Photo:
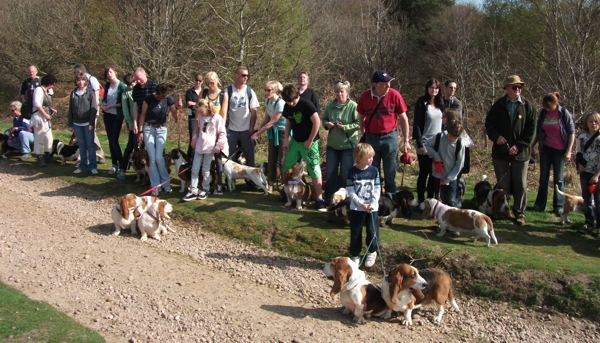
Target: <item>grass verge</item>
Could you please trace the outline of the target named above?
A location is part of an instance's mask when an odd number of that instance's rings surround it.
[[[26,341],[39,342],[105,342],[104,338],[94,331],[79,324],[65,314],[61,313],[45,302],[34,301],[29,299],[22,293],[0,282],[0,336],[3,342],[22,342]]]
[[[583,224],[583,216],[579,214],[572,215],[573,225],[560,226],[558,217],[549,212],[541,213],[526,211],[527,225],[515,227],[510,220],[498,220],[494,226],[500,244],[487,249],[482,241],[473,242],[467,237],[435,236],[436,223],[430,219],[422,219],[415,212],[411,219],[396,218],[389,228],[381,228],[381,246],[387,269],[396,263],[411,262],[419,268],[436,266],[449,271],[455,281],[458,292],[499,300],[513,302],[517,305],[552,307],[559,311],[596,320],[600,318],[600,245],[597,239],[577,233],[577,229]],[[205,201],[180,202],[178,181],[173,181],[175,192],[163,197],[175,205],[175,215],[190,223],[192,228],[199,227],[232,238],[301,258],[326,261],[336,256],[346,255],[349,242],[349,230],[341,221],[327,222],[326,215],[311,209],[300,211],[285,208],[275,195],[264,196],[260,192],[248,190],[241,182],[233,193],[226,192],[223,196],[209,196]],[[108,197],[117,197],[130,192],[138,194],[145,190],[133,181],[135,176],[129,171],[126,183],[106,173],[111,163],[99,167],[100,175],[72,175],[73,167],[53,164],[43,169],[44,175],[55,176],[100,191]],[[494,183],[489,150],[473,154],[471,174],[465,176],[468,185],[465,199],[472,199],[474,185],[482,174],[488,174],[490,182]],[[538,171],[532,165],[529,177],[528,205],[532,205],[537,193]],[[405,171],[404,188],[414,192],[418,167],[410,166]],[[12,158],[2,163],[26,164],[37,170],[33,161],[25,162]],[[382,273],[378,263],[370,272],[370,277],[375,279]],[[259,144],[257,162],[264,160],[264,144]],[[567,183],[567,191],[576,195],[579,190]],[[69,133],[57,131],[55,137],[66,139]],[[167,150],[176,147],[176,141],[168,141]],[[473,208],[473,203],[467,200],[464,207]],[[106,142],[105,135],[99,134],[101,142]],[[400,185],[401,172],[397,176]]]

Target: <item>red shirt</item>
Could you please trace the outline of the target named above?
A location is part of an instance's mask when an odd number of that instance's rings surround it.
[[[381,134],[388,133],[397,128],[397,116],[407,111],[407,107],[401,94],[394,89],[390,88],[378,108],[375,117],[372,117],[374,111],[379,101],[378,97],[374,96],[371,89],[366,90],[359,98],[357,109],[360,115],[367,116],[364,123],[366,132],[372,134]]]
[[[554,111],[550,112],[546,112],[546,115],[542,125],[545,135],[543,145],[553,148],[557,150],[565,150],[566,148],[561,131],[558,107]]]

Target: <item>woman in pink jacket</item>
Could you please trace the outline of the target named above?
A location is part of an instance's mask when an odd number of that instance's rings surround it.
[[[204,99],[202,99],[197,102],[196,112],[198,121],[191,138],[192,138],[190,146],[194,147],[195,155],[193,160],[191,184],[190,190],[182,200],[186,201],[206,199],[210,185],[210,167],[213,156],[221,151],[227,156],[229,155],[225,125],[222,117],[217,114],[213,104]],[[202,188],[198,190],[199,174],[202,169]]]

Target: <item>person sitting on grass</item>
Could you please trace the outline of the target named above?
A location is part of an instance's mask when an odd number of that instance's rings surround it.
[[[312,102],[300,97],[299,91],[295,86],[290,84],[285,86],[282,91],[281,96],[285,103],[282,115],[286,118],[286,123],[282,145],[284,153],[289,150],[282,171],[285,172],[289,169],[302,158],[307,163],[307,171],[312,178],[313,190],[317,197],[317,205],[319,209],[325,208],[325,202],[322,196],[322,180],[320,163],[319,144],[319,137],[318,133],[321,121],[316,109]]]
[[[585,225],[578,231],[581,233],[592,233],[594,225],[594,219],[596,219],[596,227],[598,230],[597,234],[600,238],[600,224],[598,220],[600,213],[600,190],[597,185],[600,174],[600,113],[593,113],[585,116],[583,122],[586,126],[586,130],[577,137],[577,151],[576,160],[577,172],[580,176],[580,182],[584,204]],[[594,205],[592,205],[592,197],[594,201]]]
[[[449,206],[456,207],[457,201],[458,175],[464,165],[465,147],[462,143],[460,137],[463,132],[463,126],[462,121],[458,120],[448,121],[447,126],[447,130],[435,136],[434,142],[426,141],[424,145],[428,154],[433,160],[432,174],[431,175],[436,198]]]
[[[376,261],[379,235],[378,205],[381,191],[381,185],[379,171],[376,167],[372,166],[373,159],[375,152],[371,145],[364,143],[359,143],[353,151],[353,156],[355,164],[348,172],[346,184],[348,195],[351,200],[349,217],[350,221],[350,253],[353,261],[358,262],[360,253],[362,249],[362,228],[366,225],[366,243],[368,247],[368,253],[366,254],[365,267],[372,267]]]
[[[30,156],[32,146],[34,142],[34,136],[30,127],[30,121],[22,116],[20,111],[22,106],[22,103],[18,101],[14,101],[9,105],[9,109],[13,116],[13,125],[10,130],[10,137],[6,143],[13,148],[20,150],[22,154],[20,158],[23,161],[27,160]]]
[[[191,145],[194,149],[195,153],[193,160],[191,183],[190,190],[182,200],[186,201],[206,199],[210,189],[210,167],[213,155],[223,153],[227,156],[229,155],[227,140],[227,135],[224,121],[222,117],[218,115],[212,103],[205,99],[200,99],[197,104],[196,109],[197,123],[191,138]],[[199,173],[202,169],[202,189],[198,191]]]

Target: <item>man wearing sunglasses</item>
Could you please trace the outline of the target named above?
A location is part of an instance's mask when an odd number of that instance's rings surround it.
[[[498,181],[498,187],[513,195],[514,202],[513,209],[516,226],[525,224],[524,213],[526,205],[526,190],[528,165],[531,153],[531,146],[535,136],[536,118],[536,108],[531,102],[523,98],[521,94],[524,83],[518,75],[511,75],[504,81],[504,87],[506,94],[494,103],[488,113],[485,121],[486,135],[493,141],[492,154],[494,172]]]

